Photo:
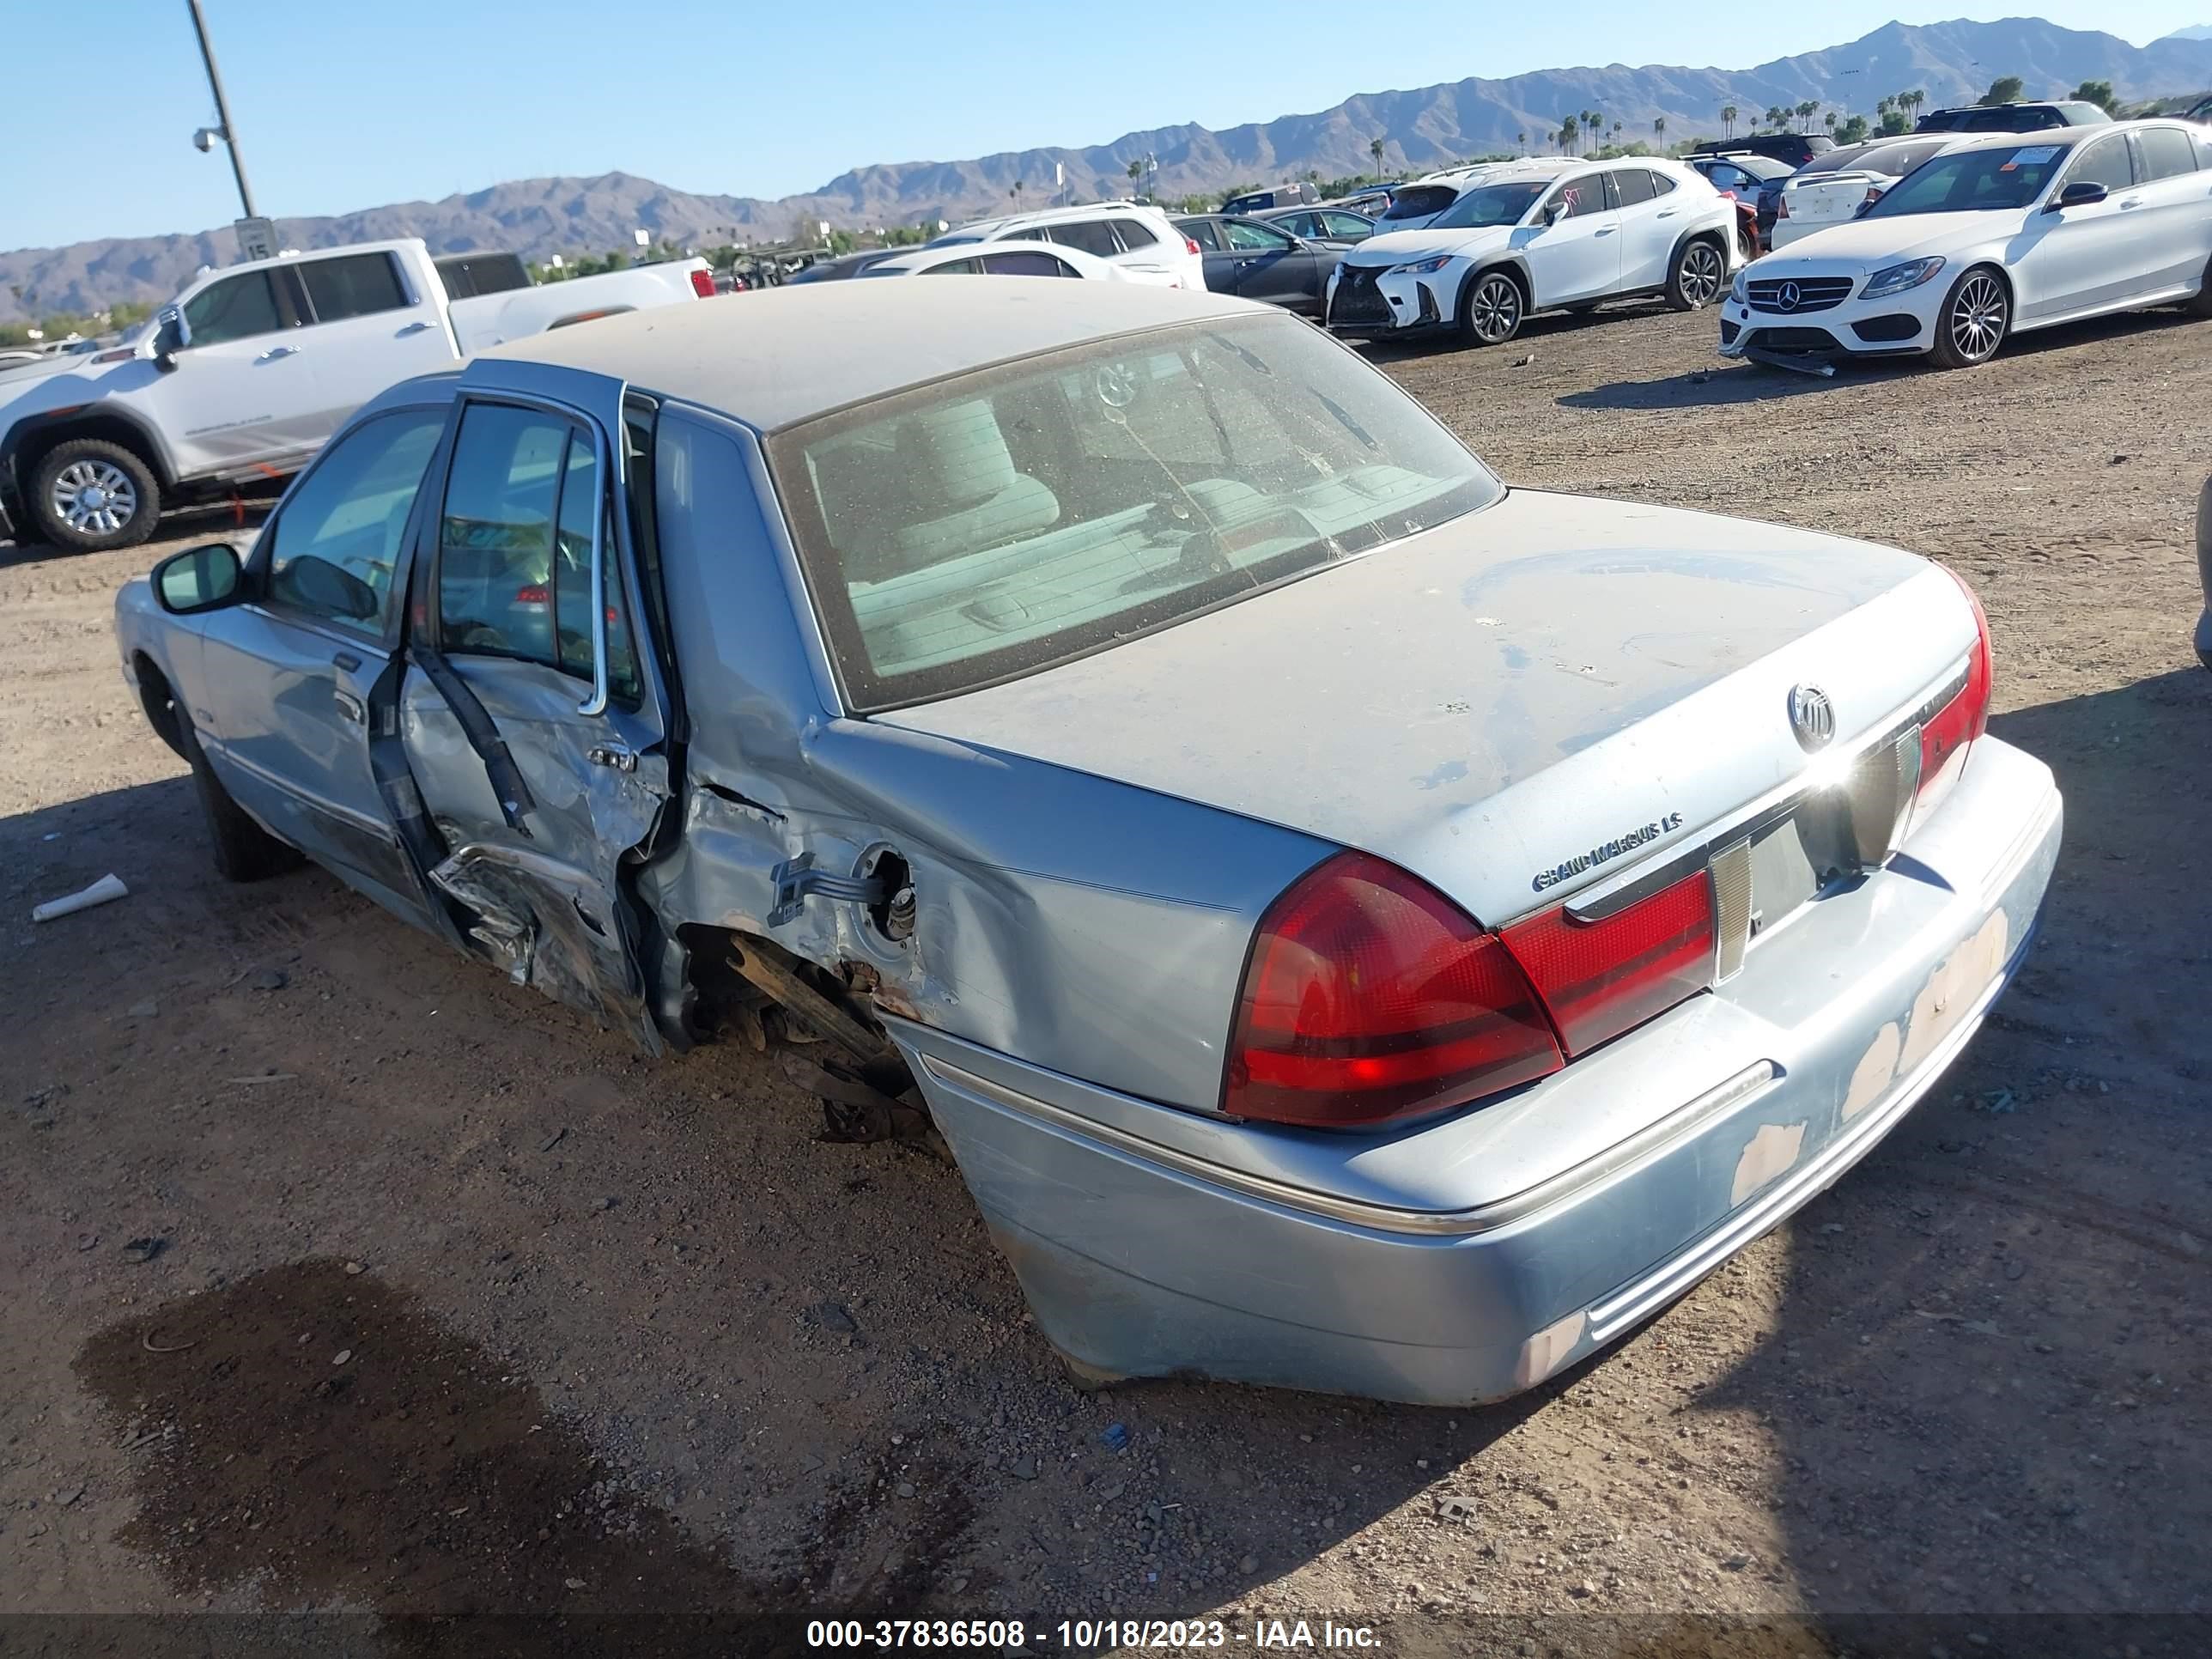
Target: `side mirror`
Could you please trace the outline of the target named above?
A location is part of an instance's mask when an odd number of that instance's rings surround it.
[[[1540,214],[1541,222],[1547,226],[1556,224],[1565,214],[1567,204],[1564,198],[1556,198],[1544,205]]]
[[[180,313],[172,308],[161,312],[157,320],[153,354],[156,364],[163,373],[171,372],[176,368],[175,353],[188,344],[188,336]]]
[[[2058,196],[2046,207],[2045,211],[2057,211],[2065,208],[2091,204],[2106,200],[2109,191],[2104,184],[2089,181],[2075,181],[2065,185]]]
[[[173,615],[187,616],[222,608],[238,598],[242,583],[242,566],[236,550],[227,544],[211,544],[169,556],[155,566],[150,576],[151,587],[162,609]]]

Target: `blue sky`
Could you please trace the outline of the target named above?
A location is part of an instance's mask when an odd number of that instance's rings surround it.
[[[343,7],[301,0],[204,0],[259,207],[273,216],[324,214],[474,189],[514,178],[623,170],[689,190],[773,197],[815,187],[854,165],[1105,142],[1128,131],[1193,120],[1214,128],[1328,107],[1356,93],[1590,63],[1711,63],[1730,70],[1838,43],[1886,21],[1889,9],[1820,22],[1793,6],[1681,7],[1646,0],[1537,8],[1410,0],[1364,11],[1337,0],[1287,0],[1261,7],[1133,0],[1101,8],[1006,0],[955,5],[848,0],[832,5],[711,0],[392,0]],[[8,185],[0,189],[0,249],[216,227],[239,210],[224,158],[191,149],[191,131],[214,118],[183,0],[102,0],[94,35],[59,25],[6,76]],[[2034,11],[2065,27],[2106,29],[2137,43],[2212,17],[2212,0],[2050,0]],[[2030,6],[1950,3],[1899,11],[1905,22],[2021,15]]]

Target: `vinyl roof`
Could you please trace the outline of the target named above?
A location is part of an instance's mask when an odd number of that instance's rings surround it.
[[[639,389],[699,404],[768,431],[841,407],[991,363],[1045,353],[1103,337],[1207,318],[1273,313],[1278,308],[1212,293],[1048,277],[973,276],[919,282],[844,282],[782,287],[652,308],[562,328],[492,348],[483,356],[572,368],[623,380]]]

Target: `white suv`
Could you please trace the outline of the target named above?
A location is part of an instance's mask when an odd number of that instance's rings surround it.
[[[931,246],[1011,240],[1048,241],[1089,254],[1117,267],[1124,278],[1152,285],[1203,291],[1206,286],[1203,260],[1198,244],[1174,228],[1163,209],[1146,204],[1116,202],[1023,212],[963,225],[932,240]]]
[[[1737,259],[1736,206],[1692,168],[1662,158],[1635,156],[1607,161],[1547,158],[1498,165],[1462,191],[1451,205],[1422,229],[1375,235],[1345,256],[1331,281],[1325,314],[1332,330],[1380,335],[1452,328],[1468,343],[1489,345],[1510,340],[1531,313],[1561,307],[1582,309],[1622,296],[1660,295],[1676,309],[1697,309],[1723,296]]]

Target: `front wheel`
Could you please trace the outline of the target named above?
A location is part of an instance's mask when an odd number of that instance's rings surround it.
[[[150,538],[160,511],[160,489],[151,470],[136,453],[118,444],[97,438],[63,441],[42,457],[33,473],[30,507],[33,526],[49,544],[71,550],[94,551],[137,545]]]
[[[1701,238],[1686,244],[1676,254],[1666,291],[1666,302],[1672,310],[1690,311],[1701,308],[1718,296],[1727,281],[1726,261],[1722,247],[1711,240]]]
[[[1469,343],[1487,346],[1506,343],[1519,331],[1525,308],[1520,289],[1511,277],[1502,271],[1489,271],[1478,276],[1464,302],[1461,324],[1462,335]]]
[[[2007,335],[2009,323],[2009,295],[1996,272],[1984,266],[1970,269],[1958,280],[1939,311],[1931,356],[1940,367],[1954,369],[1976,366],[1993,356]]]

